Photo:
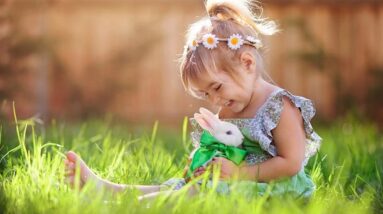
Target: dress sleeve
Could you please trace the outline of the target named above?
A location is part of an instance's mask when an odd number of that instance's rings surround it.
[[[273,156],[277,155],[276,147],[272,144],[273,140],[272,132],[271,131],[276,128],[280,119],[281,113],[283,109],[283,98],[284,96],[290,99],[295,106],[300,110],[303,120],[306,137],[306,141],[305,156],[304,165],[306,165],[309,158],[315,154],[318,150],[320,146],[322,140],[319,136],[314,130],[310,122],[315,114],[315,109],[312,101],[306,98],[300,96],[296,96],[284,90],[281,90],[271,96],[259,110],[254,120],[251,125],[251,136],[254,140],[258,141],[263,149]]]

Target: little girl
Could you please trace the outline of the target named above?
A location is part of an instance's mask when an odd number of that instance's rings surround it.
[[[319,147],[321,139],[313,130],[310,121],[316,112],[310,100],[293,94],[269,82],[263,67],[262,52],[263,45],[260,36],[274,34],[277,30],[274,23],[255,15],[251,10],[255,5],[248,1],[242,0],[207,0],[206,5],[208,16],[191,25],[187,35],[187,44],[182,55],[180,71],[184,87],[192,96],[203,99],[219,107],[218,117],[227,120],[239,126],[240,130],[246,130],[250,138],[260,144],[261,148],[267,152],[268,156],[259,157],[250,153],[239,167],[225,158],[215,158],[210,165],[219,165],[221,178],[217,190],[222,193],[228,193],[235,188],[241,188],[245,191],[257,189],[256,194],[264,194],[269,184],[273,182],[272,194],[291,192],[298,195],[309,196],[316,187],[304,171],[304,167],[311,156],[315,154]],[[171,193],[181,188],[186,184],[183,179],[171,179],[160,185],[130,185],[116,184],[102,179],[95,175],[75,153],[68,151],[66,160],[67,178],[73,185],[76,162],[80,164],[81,185],[93,179],[98,185],[114,191],[121,191],[128,188],[140,190],[142,194],[141,198],[151,198],[165,190]],[[192,121],[194,128],[192,135],[193,142],[198,145],[201,128]],[[200,176],[206,168],[199,168],[194,172],[194,176]],[[230,180],[235,177],[240,179],[236,186],[230,184]],[[191,188],[191,194],[196,192],[196,188]]]

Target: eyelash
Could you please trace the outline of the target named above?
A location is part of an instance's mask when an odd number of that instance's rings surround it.
[[[220,84],[216,89],[215,87],[215,91],[217,91],[221,88],[222,84]]]
[[[214,88],[215,91],[219,91],[221,89],[222,85],[221,83],[218,87]],[[206,91],[203,96],[205,99],[208,98],[209,95]]]

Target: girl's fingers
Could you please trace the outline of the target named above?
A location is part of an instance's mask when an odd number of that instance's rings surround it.
[[[222,160],[222,158],[220,157],[215,157],[215,159],[214,157],[210,163],[211,164],[217,164],[221,162]]]
[[[213,165],[217,163],[219,159],[215,157],[214,159],[213,157],[211,161],[207,163],[207,167]]]
[[[201,175],[206,171],[204,167],[201,167],[197,168],[198,169],[194,172],[194,176],[197,177]]]
[[[205,171],[204,167],[200,167],[196,169],[195,172],[200,172]]]

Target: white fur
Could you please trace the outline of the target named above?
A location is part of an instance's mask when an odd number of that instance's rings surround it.
[[[200,114],[196,113],[194,117],[198,124],[204,129],[210,132],[211,136],[212,135],[218,140],[224,144],[237,147],[237,146],[241,145],[242,141],[243,141],[244,137],[237,126],[231,123],[224,121],[222,121],[218,118],[219,117],[208,110],[204,108],[200,108]]]

